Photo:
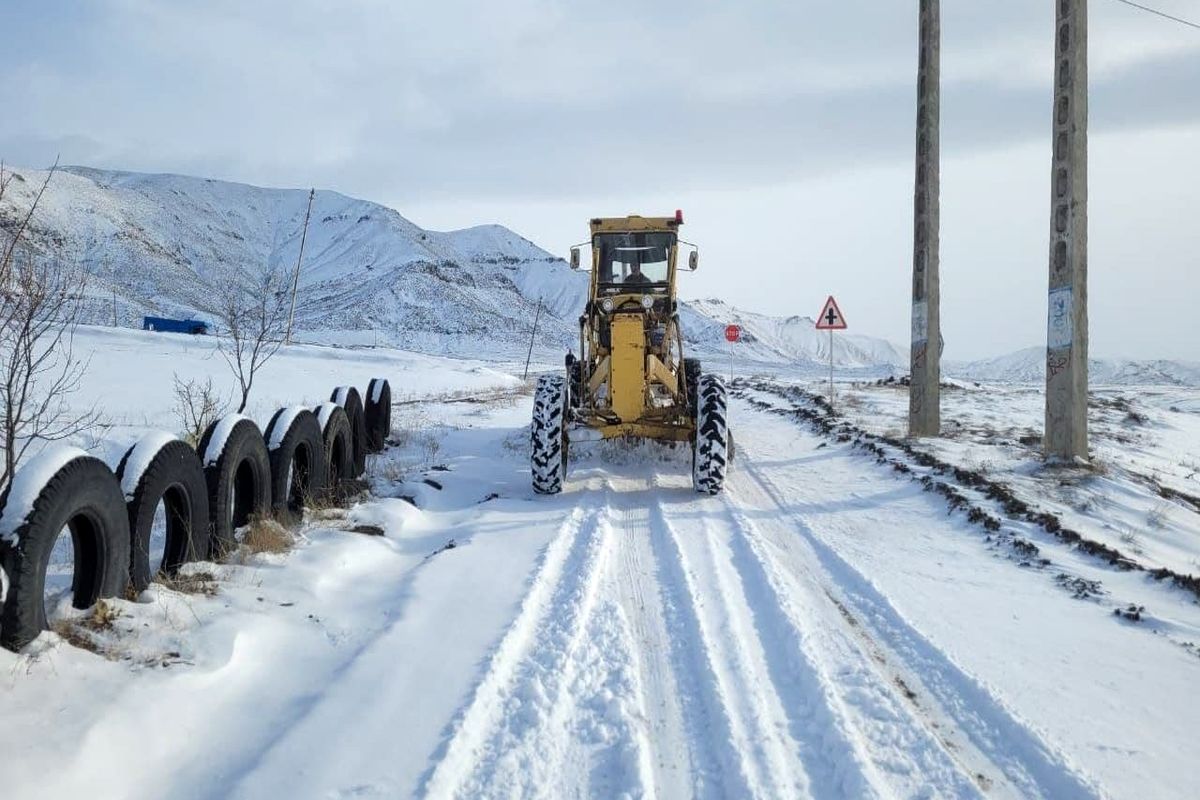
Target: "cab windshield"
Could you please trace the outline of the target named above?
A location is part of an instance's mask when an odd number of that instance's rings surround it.
[[[669,259],[675,243],[675,234],[668,232],[640,232],[636,233],[609,233],[596,235],[594,244],[599,253],[599,268],[598,283],[607,288],[620,287],[631,291],[637,286],[666,285],[669,277]]]

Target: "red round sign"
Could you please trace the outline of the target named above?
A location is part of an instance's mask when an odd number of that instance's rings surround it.
[[[725,337],[730,343],[739,341],[741,333],[741,328],[737,325],[731,324],[726,326],[725,333]]]

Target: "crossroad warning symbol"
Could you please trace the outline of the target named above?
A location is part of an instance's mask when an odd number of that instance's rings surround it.
[[[818,316],[815,326],[817,330],[843,330],[847,328],[846,322],[832,294],[828,298],[821,312]]]

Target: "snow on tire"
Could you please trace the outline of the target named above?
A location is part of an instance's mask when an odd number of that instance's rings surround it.
[[[344,386],[334,389],[329,400],[343,407],[348,417],[353,439],[353,474],[348,477],[355,478],[361,477],[365,473],[366,457],[368,450],[367,432],[364,408],[361,396],[357,389],[352,386]]]
[[[697,381],[696,437],[693,447],[693,486],[697,492],[713,495],[722,491],[731,453],[731,438],[728,424],[726,388],[722,380],[714,375],[701,375]]]
[[[543,494],[556,494],[562,490],[567,466],[566,413],[569,401],[566,379],[561,375],[541,375],[535,388],[533,416],[531,430],[531,462],[532,484],[535,492]]]
[[[0,619],[0,646],[16,652],[49,627],[46,605],[46,577],[51,558],[61,534],[68,528],[74,556],[69,590],[74,608],[88,608],[102,598],[122,596],[128,582],[130,537],[126,509],[119,482],[105,463],[74,448],[61,448],[42,453],[19,469],[2,503],[0,514],[0,553],[9,582]]]
[[[211,522],[210,557],[219,558],[236,546],[235,530],[248,524],[253,515],[268,513],[271,507],[271,466],[265,441],[258,427],[252,420],[237,414],[232,414],[211,424],[202,437],[197,448],[202,461],[207,487]]]
[[[370,381],[367,392],[364,411],[367,432],[368,452],[376,453],[383,450],[391,429],[391,394],[389,382],[385,379],[375,378]]]
[[[327,494],[335,501],[342,500],[348,484],[356,477],[354,459],[354,439],[348,414],[341,406],[333,402],[328,402],[314,409],[323,434],[323,444],[325,456]]]
[[[277,410],[267,427],[266,436],[270,462],[272,508],[275,518],[285,525],[298,524],[302,519],[304,506],[324,492],[327,485],[326,463],[322,430],[316,416],[305,407],[290,407]]]
[[[186,443],[165,434],[150,434],[128,449],[115,471],[125,497],[130,533],[130,578],[133,589],[139,593],[145,590],[158,571],[173,575],[182,564],[208,558],[210,551],[209,493],[203,467],[195,451]],[[166,512],[165,542],[161,557],[152,557],[152,536],[156,512],[161,502]]]

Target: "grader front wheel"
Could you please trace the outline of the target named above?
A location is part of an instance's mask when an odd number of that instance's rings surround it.
[[[729,462],[732,452],[732,438],[728,427],[727,396],[724,382],[716,375],[701,375],[697,381],[696,431],[693,446],[693,486],[696,491],[703,494],[715,495],[722,491]]]
[[[544,375],[539,378],[535,391],[533,416],[531,430],[531,463],[532,483],[534,491],[541,494],[556,494],[561,492],[565,478],[567,463],[566,416],[569,403],[569,393],[566,380],[563,375]]]

